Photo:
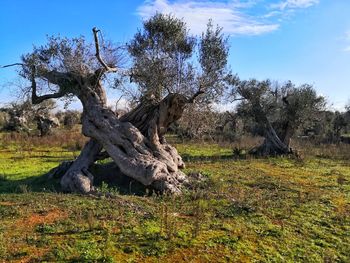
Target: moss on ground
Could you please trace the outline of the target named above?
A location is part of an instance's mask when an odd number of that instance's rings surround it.
[[[178,144],[177,148],[187,161],[186,172],[199,171],[208,177],[206,184],[201,185],[179,197],[161,196],[134,196],[131,188],[129,194],[116,194],[112,197],[85,196],[59,193],[59,182],[48,180],[42,175],[62,161],[71,159],[78,154],[77,150],[57,147],[23,147],[8,145],[0,149],[0,262],[43,262],[250,262],[350,262],[350,161],[321,158],[307,158],[303,161],[286,158],[252,159],[233,159],[232,149],[212,144]],[[109,191],[108,186],[102,184],[103,191]]]

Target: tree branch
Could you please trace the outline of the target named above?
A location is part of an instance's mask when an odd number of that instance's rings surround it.
[[[18,66],[18,65],[22,66],[24,64],[22,63],[12,63],[14,64],[3,65],[5,66],[0,66],[0,68],[5,68],[14,66]]]
[[[72,80],[72,76],[68,73],[65,73],[59,72],[55,70],[50,71],[46,70],[41,70],[38,75],[43,78],[47,79],[50,83],[57,85],[61,85]]]
[[[288,95],[284,96],[282,99],[283,103],[287,106],[289,106]]]
[[[94,35],[95,44],[96,52],[96,57],[100,63],[106,71],[107,72],[116,72],[117,70],[117,68],[116,67],[112,67],[112,68],[107,65],[101,57],[100,52],[100,47],[98,37],[98,32],[101,30],[98,30],[95,26],[92,30]]]
[[[188,99],[188,103],[193,103],[197,96],[198,97],[200,95],[205,93],[202,89],[202,88],[201,84],[198,90],[192,97]]]
[[[32,103],[34,104],[38,104],[46,100],[54,98],[59,98],[64,96],[65,94],[64,92],[60,90],[60,91],[56,93],[39,96],[37,94],[37,87],[35,79],[35,74],[36,70],[34,65],[32,69],[31,79],[32,99]]]
[[[239,101],[246,100],[246,98],[242,97],[238,98],[235,98],[230,101],[232,102]]]

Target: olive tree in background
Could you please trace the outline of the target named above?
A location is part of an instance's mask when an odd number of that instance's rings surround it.
[[[0,109],[2,113],[5,113],[4,119],[3,130],[8,131],[14,131],[19,132],[23,131],[28,133],[30,129],[29,125],[30,121],[33,121],[34,115],[33,117],[32,105],[29,101],[25,101],[21,103],[16,103],[14,102],[7,106]]]
[[[67,110],[65,111],[58,111],[55,115],[58,119],[61,124],[67,129],[71,130],[72,129],[78,124],[80,124],[81,116],[81,112],[77,110]]]
[[[252,117],[260,130],[260,135],[265,138],[263,144],[252,150],[252,153],[263,155],[270,155],[289,154],[294,152],[291,146],[291,139],[301,125],[308,120],[313,117],[325,107],[325,100],[322,96],[318,96],[316,92],[312,86],[307,84],[296,86],[290,82],[281,85],[268,80],[260,81],[254,79],[248,80],[240,80],[236,77],[232,77],[230,82],[233,86],[231,95],[234,100],[240,100],[238,110],[242,116]]]
[[[59,125],[58,119],[52,115],[52,110],[56,108],[56,103],[52,100],[47,100],[37,105],[33,105],[30,100],[26,100],[22,102],[12,103],[8,106],[0,109],[2,112],[7,114],[7,117],[4,121],[3,130],[9,131],[24,132],[29,132],[33,129],[33,125],[35,124],[40,136],[44,136],[50,134],[53,128],[58,127]]]

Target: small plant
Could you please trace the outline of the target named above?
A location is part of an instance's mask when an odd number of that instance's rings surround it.
[[[334,207],[334,211],[338,220],[341,221],[345,220],[350,214],[350,207],[347,203],[347,201],[345,197],[344,196],[340,196],[333,200]]]
[[[100,188],[99,186],[99,191],[102,193],[108,193],[109,191],[109,187],[107,183],[103,181],[101,184]]]
[[[7,249],[5,245],[6,243],[4,238],[3,233],[0,232],[0,260],[5,258],[5,257],[7,253]]]
[[[177,231],[177,225],[176,218],[169,212],[169,208],[167,204],[163,203],[162,204],[161,223],[160,233],[163,234],[165,234],[166,238],[170,240],[174,237]]]
[[[339,186],[344,186],[342,185],[346,184],[347,181],[344,175],[343,174],[339,174],[337,177],[337,184],[338,182]]]
[[[46,224],[40,224],[36,226],[36,232],[44,234],[54,233],[54,227],[50,225]]]
[[[239,238],[238,237],[224,236],[220,236],[212,239],[211,241],[217,244],[225,245],[226,246],[232,249],[232,247],[233,249],[239,240]]]
[[[18,187],[18,191],[21,193],[29,193],[31,191],[29,186],[25,184],[20,184]]]
[[[206,211],[208,207],[208,203],[204,200],[200,199],[196,201],[193,213],[194,218],[192,234],[192,237],[195,238],[199,235],[200,232],[203,224],[205,220],[205,211]]]
[[[246,155],[246,151],[243,149],[238,147],[234,147],[232,152],[234,157],[237,158],[244,158]]]
[[[96,222],[95,216],[93,210],[88,210],[86,217],[86,218],[88,225],[90,231],[91,231],[95,228]]]
[[[119,191],[117,187],[111,187],[105,182],[103,180],[100,187],[98,187],[98,191],[103,194],[110,195],[112,194],[117,195],[119,194]]]
[[[112,262],[110,258],[108,258],[108,261],[105,261],[102,250],[98,247],[97,243],[93,241],[80,241],[77,245],[78,248],[80,252],[80,256],[78,262]]]

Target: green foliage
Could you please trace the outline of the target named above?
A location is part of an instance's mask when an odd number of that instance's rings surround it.
[[[216,99],[221,96],[224,88],[228,51],[227,39],[222,34],[222,29],[218,27],[214,28],[211,22],[208,23],[207,31],[203,34],[201,38],[190,36],[186,25],[182,20],[170,15],[166,15],[158,13],[144,22],[142,30],[138,31],[128,45],[128,50],[133,60],[131,80],[138,84],[138,98],[149,99],[159,101],[166,95],[170,93],[180,93],[190,97],[191,94],[195,94],[199,90],[205,93],[204,97],[209,101]],[[198,54],[198,62],[195,61]]]
[[[128,51],[133,59],[132,76],[132,81],[136,82],[139,86],[139,90],[143,97],[148,99],[152,98],[158,101],[161,100],[168,89],[174,91],[177,85],[182,85],[181,81],[183,81],[187,78],[193,78],[191,69],[186,62],[192,55],[195,43],[195,39],[189,35],[184,22],[170,15],[157,14],[143,23],[143,31],[139,30],[135,35],[133,40],[128,45]]]
[[[74,126],[80,123],[81,123],[81,112],[74,110],[68,110],[66,111],[60,111],[56,113],[56,116],[64,126],[65,128],[69,129],[73,129]]]
[[[201,66],[202,71],[201,80],[201,85],[211,87],[206,90],[206,94],[205,98],[210,101],[217,99],[221,96],[226,86],[227,69],[226,68],[227,64],[227,60],[229,52],[228,42],[228,38],[225,38],[222,32],[222,28],[218,26],[215,29],[211,20],[208,21],[206,32],[202,34],[199,43],[199,62]]]
[[[34,127],[39,129],[38,120],[50,120],[52,110],[56,108],[56,103],[52,100],[47,100],[39,104],[35,105],[31,104],[30,98],[20,102],[13,102],[7,107],[0,109],[0,113],[6,113],[8,117],[4,119],[3,126],[1,130],[6,131],[14,131],[19,132],[23,131],[29,133]],[[51,126],[54,123],[50,123]]]
[[[84,37],[72,38],[70,39],[65,37],[55,36],[48,36],[47,40],[47,44],[40,46],[34,46],[33,52],[27,54],[22,56],[23,66],[20,74],[22,77],[30,79],[32,72],[32,67],[36,66],[38,70],[46,71],[55,70],[62,72],[81,72],[82,68],[85,67],[85,74],[87,69],[96,69],[97,63],[93,51],[93,46],[87,43],[86,42]]]
[[[254,79],[240,81],[236,79],[232,81],[233,87],[231,97],[242,100],[238,106],[237,110],[238,114],[250,128],[249,132],[265,136],[268,121],[272,125],[280,140],[287,143],[291,137],[296,133],[299,127],[308,122],[312,122],[316,120],[324,109],[326,104],[324,96],[319,96],[313,86],[308,84],[297,86],[289,81],[283,84],[273,82],[269,80],[261,81]]]

